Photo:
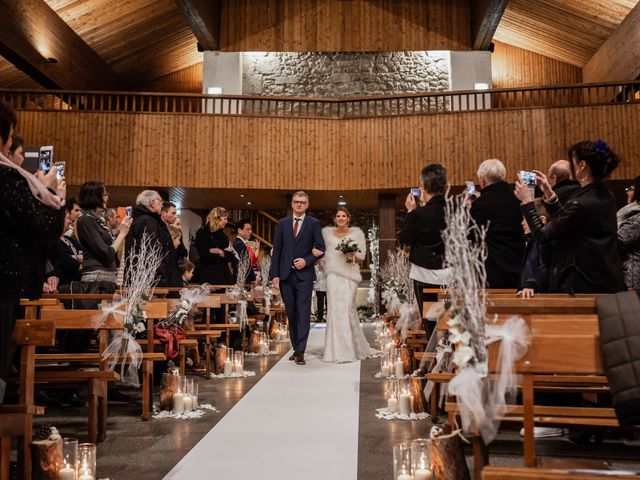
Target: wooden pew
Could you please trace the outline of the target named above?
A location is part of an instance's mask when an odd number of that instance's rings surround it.
[[[42,298],[37,300],[21,299],[20,302],[20,306],[24,307],[25,311],[24,315],[25,319],[35,319],[39,318],[39,314],[42,307],[49,306],[55,306],[60,304],[60,300],[53,298]]]
[[[482,476],[482,480],[571,480],[575,479],[584,480],[625,479],[640,480],[640,474],[631,475],[627,474],[615,474],[615,471],[603,470],[602,474],[590,471],[551,469],[503,467],[488,466],[483,469]]]
[[[32,429],[33,415],[43,415],[44,407],[36,406],[34,400],[34,387],[35,353],[36,346],[53,346],[55,342],[55,322],[49,321],[17,320],[12,336],[12,341],[21,348],[20,357],[19,388],[19,405],[0,405],[0,479],[9,479],[9,466],[11,437],[18,437],[18,478],[25,480],[31,479],[31,459],[29,445],[32,440]]]

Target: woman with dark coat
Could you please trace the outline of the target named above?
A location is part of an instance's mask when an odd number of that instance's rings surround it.
[[[224,231],[228,217],[228,212],[222,207],[214,207],[207,217],[206,221],[202,228],[197,232],[195,241],[199,256],[198,275],[199,282],[215,285],[231,285],[236,283],[232,276],[230,265],[235,260],[234,251],[227,236]]]
[[[612,193],[602,183],[619,164],[619,158],[602,140],[577,142],[569,151],[574,176],[580,184],[580,188],[562,206],[543,173],[536,171],[537,181],[544,195],[545,207],[552,215],[546,225],[542,224],[534,206],[532,190],[520,180],[516,184],[515,194],[522,203],[522,210],[534,237],[541,242],[554,241],[550,275],[550,292],[583,293],[609,293],[624,290],[621,262],[617,244],[616,202]]]
[[[56,178],[56,169],[52,168],[47,174],[39,172],[37,177],[11,162],[7,157],[13,131],[17,124],[17,116],[10,106],[0,103],[0,186],[0,268],[0,349],[0,404],[3,403],[7,376],[15,347],[10,340],[16,320],[19,314],[19,299],[24,296],[36,299],[41,292],[45,276],[45,259],[43,254],[46,250],[46,245],[54,241],[62,232],[65,217],[64,200],[66,193],[66,183],[63,178],[59,183]]]

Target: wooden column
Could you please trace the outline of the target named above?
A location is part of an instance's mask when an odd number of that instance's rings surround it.
[[[379,234],[380,264],[381,266],[385,264],[389,251],[394,252],[396,244],[396,215],[395,210],[396,194],[390,193],[382,193],[378,195],[379,217]]]

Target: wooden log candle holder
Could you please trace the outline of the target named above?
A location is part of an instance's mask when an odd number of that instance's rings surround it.
[[[452,432],[450,425],[443,425],[443,434],[430,439],[431,447],[431,455],[432,469],[435,476],[439,480],[470,480],[470,475],[464,454],[463,446],[460,438],[457,432]]]
[[[216,346],[214,357],[214,370],[215,374],[220,374],[224,373],[224,365],[227,358],[227,349],[225,345],[221,344],[221,345]]]

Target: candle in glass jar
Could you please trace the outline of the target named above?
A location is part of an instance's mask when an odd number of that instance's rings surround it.
[[[388,404],[387,408],[390,412],[394,413],[397,412],[398,406],[398,400],[394,397],[389,397],[388,400]]]
[[[184,400],[184,411],[187,412],[191,411],[193,408],[193,403],[191,395],[186,394],[184,397],[183,402]]]
[[[432,480],[433,478],[433,474],[431,470],[427,468],[417,468],[414,472],[414,480]]]
[[[65,467],[62,468],[58,470],[58,480],[76,480],[76,473],[75,469],[70,466],[69,464],[65,464]]]
[[[78,477],[78,480],[95,480],[95,478],[94,476],[87,472],[81,473],[83,472],[81,472]]]
[[[402,473],[397,476],[397,480],[413,480],[413,478],[410,474],[406,473]]]
[[[388,377],[390,374],[390,368],[389,364],[385,362],[382,366],[381,369],[381,375],[385,377]]]
[[[402,360],[397,360],[395,363],[395,376],[398,378],[402,378],[404,375],[404,369]]]
[[[401,394],[399,400],[400,414],[405,415],[409,415],[411,412],[411,395],[407,394]]]
[[[184,394],[180,393],[175,393],[173,399],[173,412],[177,414],[181,414],[184,413],[185,407],[184,398]]]
[[[224,369],[223,374],[225,377],[230,376],[233,372],[233,364],[231,360],[226,360],[224,363]]]
[[[261,355],[265,355],[269,353],[268,345],[263,342],[259,344],[259,352]]]
[[[233,370],[234,372],[239,374],[243,372],[243,370],[242,366],[240,362],[235,362],[233,368]]]

